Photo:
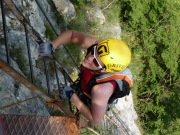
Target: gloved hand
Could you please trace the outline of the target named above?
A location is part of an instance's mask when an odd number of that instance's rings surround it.
[[[40,44],[38,52],[39,52],[39,56],[51,56],[51,55],[54,51],[54,49],[51,43],[47,42],[43,43]]]
[[[71,96],[75,93],[77,92],[74,90],[69,86],[65,86],[62,91],[62,97],[66,99],[70,100]]]

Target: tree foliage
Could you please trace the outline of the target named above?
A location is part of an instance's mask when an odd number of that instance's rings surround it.
[[[180,124],[180,116],[179,97],[180,69],[179,65],[180,61],[179,59],[180,51],[180,40],[179,36],[180,30],[180,0],[173,1],[165,0],[160,1],[158,0],[150,0],[146,1],[142,0],[123,0],[119,1],[119,5],[121,9],[120,15],[122,26],[123,35],[122,39],[128,42],[131,47],[133,54],[133,61],[131,66],[135,77],[135,86],[133,90],[135,90],[137,94],[138,101],[136,104],[136,108],[141,119],[142,125],[145,130],[146,134],[175,134],[180,133],[178,126],[176,126]]]

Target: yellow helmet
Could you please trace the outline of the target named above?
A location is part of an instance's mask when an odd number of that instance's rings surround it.
[[[111,38],[113,39],[107,39],[102,41],[97,44],[97,51],[100,59],[104,64],[106,67],[106,71],[109,72],[116,72],[120,71],[124,69],[130,64],[131,58],[131,53],[130,49],[126,44],[126,43],[118,39]]]

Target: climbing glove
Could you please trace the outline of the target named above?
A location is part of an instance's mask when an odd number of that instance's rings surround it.
[[[64,98],[70,100],[71,96],[75,93],[77,92],[69,86],[65,86],[62,91],[62,98]]]
[[[54,49],[51,43],[47,42],[43,43],[41,43],[39,47],[39,50],[38,51],[40,56],[51,56],[54,51]]]

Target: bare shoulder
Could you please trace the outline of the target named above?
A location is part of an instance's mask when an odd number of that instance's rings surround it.
[[[90,46],[99,42],[99,39],[94,36],[86,34],[82,32],[74,31],[73,29],[72,37],[72,41],[77,44],[81,46],[82,48],[86,49],[90,47]]]
[[[102,97],[102,96],[106,96],[104,97],[108,98],[113,94],[114,88],[112,84],[108,82],[106,83],[104,83],[96,85],[92,88],[91,95],[93,96],[94,95],[98,96],[98,95]]]

